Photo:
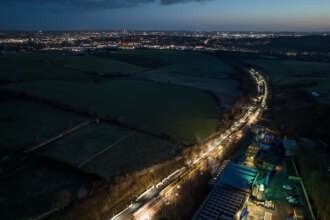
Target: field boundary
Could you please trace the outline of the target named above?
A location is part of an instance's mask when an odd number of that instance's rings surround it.
[[[91,121],[92,120],[87,120],[69,129],[68,129],[54,137],[51,138],[33,147],[23,151],[25,153],[29,153],[39,149],[62,138],[80,129],[89,125],[93,122],[95,122],[95,120]]]
[[[101,116],[94,112],[89,112],[88,110],[84,110],[78,109],[70,105],[61,103],[47,98],[32,94],[7,88],[0,89],[1,94],[9,95],[42,104],[48,105],[58,109],[66,111],[85,116],[90,117],[96,118],[101,121],[102,121],[125,128],[138,132],[163,140],[175,145],[179,145],[187,147],[191,146],[179,141],[164,133],[155,133],[149,130],[138,127],[133,126],[123,122],[114,117],[108,116]]]
[[[133,132],[120,138],[116,141],[113,143],[112,143],[102,150],[96,153],[84,161],[79,164],[78,167],[81,168],[91,161],[95,159],[98,156],[104,153],[119,143],[128,138],[134,135],[135,135],[136,132]]]

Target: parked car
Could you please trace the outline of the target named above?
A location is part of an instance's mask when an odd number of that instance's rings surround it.
[[[286,198],[289,203],[292,204],[298,204],[298,201],[295,197],[291,196],[287,196]]]
[[[289,185],[283,185],[282,188],[286,190],[291,190],[289,191],[293,190],[293,187]]]

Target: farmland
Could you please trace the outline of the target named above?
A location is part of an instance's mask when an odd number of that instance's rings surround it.
[[[160,74],[153,73],[146,76],[148,78],[156,82],[168,83],[169,84],[185,86],[189,87],[196,88],[207,91],[211,91],[214,95],[220,99],[223,105],[228,105],[228,106],[232,105],[239,96],[238,83],[236,80],[223,78],[215,79],[205,77],[203,78],[191,76],[183,76],[179,74],[167,74],[165,70],[164,73]]]
[[[157,84],[149,82],[128,80],[113,80],[102,84],[79,83],[52,81],[42,81],[22,83],[14,86],[16,90],[23,91],[31,94],[48,98],[60,103],[71,105],[77,109],[81,109],[85,111],[95,113],[101,118],[113,117],[122,122],[161,134],[165,133],[177,139],[182,139],[184,143],[189,144],[194,143],[198,138],[203,139],[216,130],[218,118],[217,112],[217,106],[214,100],[207,94],[198,90],[165,84]]]
[[[0,127],[1,131],[0,146],[0,176],[2,183],[0,203],[0,211],[7,216],[19,207],[22,212],[17,213],[16,218],[30,218],[44,214],[48,216],[58,212],[58,208],[69,207],[93,192],[93,187],[102,186],[117,203],[110,205],[112,211],[118,209],[131,197],[129,184],[134,183],[133,195],[137,195],[148,185],[165,176],[183,162],[181,153],[190,147],[200,143],[220,128],[222,120],[222,112],[229,109],[241,95],[238,82],[235,76],[236,70],[215,56],[192,52],[137,50],[135,51],[111,51],[95,54],[86,54],[34,53],[0,56],[0,66],[3,70],[0,74]],[[126,185],[120,188],[120,178],[125,178]],[[143,182],[136,183],[135,178],[142,175]],[[126,194],[123,199],[115,197],[116,193]],[[15,194],[7,193],[15,190]]]
[[[58,141],[38,150],[38,154],[44,155],[51,158],[55,158],[68,164],[99,175],[111,180],[113,177],[122,175],[128,172],[138,170],[168,159],[176,154],[180,151],[180,147],[160,139],[156,138],[116,126],[102,123],[102,124],[93,123],[65,137]]]
[[[107,147],[112,144],[123,136],[128,134],[130,131],[126,129],[119,127],[106,124],[98,124],[94,123],[79,130],[45,147],[38,150],[38,153],[61,160],[73,165],[73,166],[77,166],[92,156],[99,152],[103,150]]]
[[[56,64],[61,65],[85,72],[94,74],[103,75],[129,75],[133,74],[138,73],[144,70],[144,68],[130,64],[108,59],[105,59],[101,57],[93,56],[69,56],[65,57],[60,57],[55,60]]]
[[[49,211],[68,206],[71,203],[85,197],[91,191],[94,180],[89,176],[81,175],[78,173],[65,167],[57,166],[56,164],[48,163],[44,161],[33,159],[26,160],[21,168],[15,171],[15,173],[5,178],[1,177],[1,184],[0,193],[1,197],[0,206],[0,211],[2,219],[26,219],[27,216],[36,217]],[[2,161],[2,167],[4,165]]]
[[[157,60],[156,64],[159,65],[155,68],[149,68],[149,69],[157,72],[168,73],[175,73],[183,75],[206,77],[222,77],[233,73],[233,69],[222,61],[213,56],[194,52],[182,52],[178,51],[174,52],[170,51],[137,51],[131,52],[131,59],[127,59],[125,61],[134,63],[135,57],[141,56],[147,59]],[[107,56],[114,59],[121,59],[117,57],[124,57],[123,54],[128,53],[124,51],[120,51],[115,53],[111,53]],[[136,65],[145,65],[142,63],[136,63]]]
[[[90,77],[78,71],[71,69],[65,68],[59,65],[54,65],[52,62],[54,58],[60,56],[59,54],[41,54],[28,54],[18,55],[0,56],[0,64],[1,68],[0,77],[0,82],[16,82],[23,81],[46,80],[48,79],[53,80],[78,81],[85,81],[90,79]]]
[[[0,126],[1,134],[0,143],[1,149],[13,150],[26,149],[31,147],[57,135],[63,131],[72,127],[87,119],[73,113],[61,111],[45,105],[22,100],[0,100],[0,107],[1,111],[0,118]]]
[[[156,53],[153,51],[142,51],[144,50],[131,52],[121,51],[110,53],[107,57],[128,62],[140,66],[149,68],[137,77],[156,82],[165,83],[195,88],[210,91],[219,98],[224,105],[232,105],[240,95],[238,88],[238,82],[232,78],[235,71],[231,66],[213,56],[203,54],[188,52],[179,52],[161,51]],[[143,62],[144,59],[150,62]]]
[[[137,170],[143,169],[144,167],[148,167],[155,164],[157,162],[164,161],[172,157],[178,153],[176,147],[165,141],[145,135],[139,134],[132,134],[119,143],[115,145],[109,150],[98,156],[93,160],[83,165],[83,169],[86,169],[94,173],[96,173],[107,178],[112,178],[116,176],[121,176],[127,173]],[[133,162],[134,166],[131,166]]]

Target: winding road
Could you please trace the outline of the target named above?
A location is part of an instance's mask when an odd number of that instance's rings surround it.
[[[252,77],[256,82],[258,90],[258,96],[250,106],[246,106],[246,112],[241,118],[234,122],[230,128],[220,135],[207,142],[203,151],[197,157],[186,163],[186,165],[176,170],[156,185],[148,189],[143,193],[132,203],[126,208],[114,216],[109,219],[114,220],[126,220],[130,219],[143,220],[150,220],[168,201],[167,197],[178,188],[180,188],[181,184],[191,176],[203,168],[204,162],[211,158],[222,156],[224,149],[224,143],[230,143],[236,139],[242,137],[243,131],[245,128],[257,122],[265,109],[267,108],[268,95],[268,85],[263,75],[253,69],[249,69],[248,71]]]

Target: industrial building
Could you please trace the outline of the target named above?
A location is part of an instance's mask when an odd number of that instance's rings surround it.
[[[222,170],[217,179],[212,190],[200,208],[197,212],[194,217],[195,220],[209,220],[213,219],[222,220],[242,219],[246,218],[247,214],[247,203],[253,185],[255,181],[258,174],[257,170],[252,168],[237,164],[230,161],[225,163]]]

